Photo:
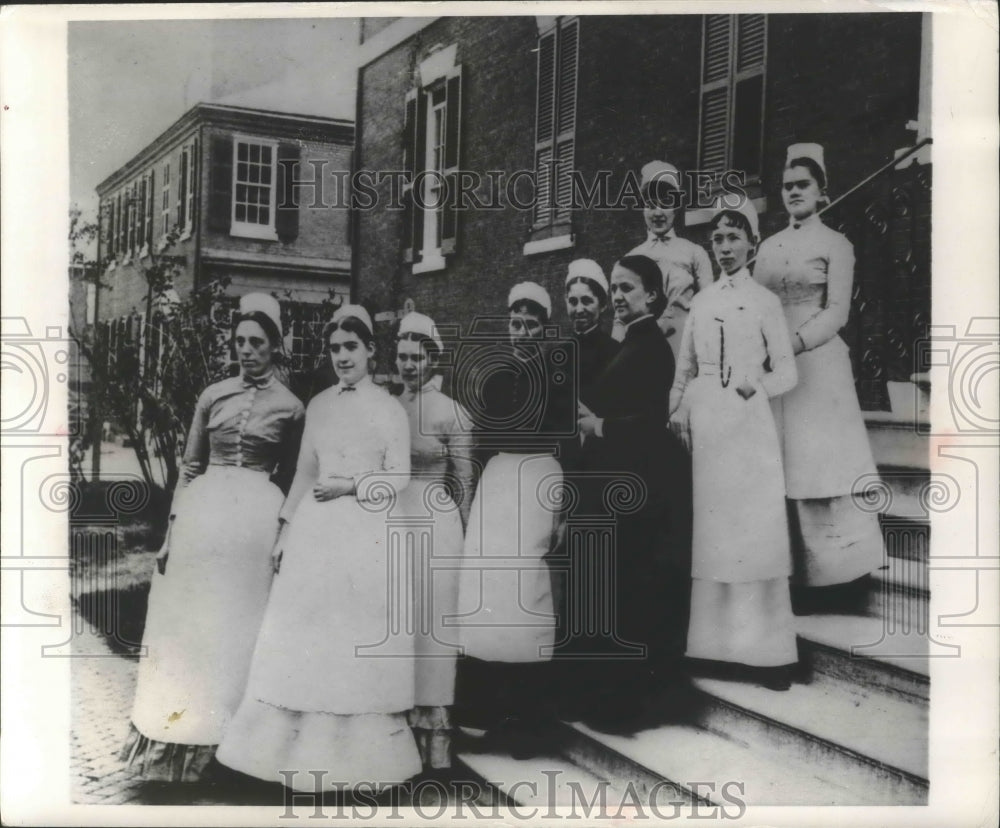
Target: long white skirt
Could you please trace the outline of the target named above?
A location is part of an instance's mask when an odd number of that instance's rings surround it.
[[[476,491],[466,535],[459,588],[458,621],[464,654],[486,661],[529,662],[550,660],[555,636],[555,618],[549,570],[544,558],[553,546],[558,525],[553,493],[561,490],[562,469],[551,455],[499,453],[488,461]]]
[[[350,496],[321,503],[306,496],[292,517],[280,572],[276,577],[255,651],[246,694],[216,755],[220,762],[239,771],[294,788],[315,789],[314,777],[302,774],[291,780],[282,770],[324,771],[324,789],[369,782],[399,783],[421,770],[420,756],[405,717],[414,702],[413,638],[406,628],[409,560],[389,528],[384,511],[366,508]]]
[[[692,580],[691,611],[686,656],[691,657],[765,667],[783,666],[797,662],[796,636],[787,576],[765,580],[737,583],[727,583],[697,578]]]
[[[155,766],[164,761],[173,766],[165,775],[173,779],[179,769],[193,770],[190,760],[164,745],[216,745],[221,741],[245,689],[252,654],[272,579],[271,552],[277,529],[277,515],[283,500],[281,491],[261,472],[238,467],[210,465],[205,473],[194,480],[178,494],[166,572],[153,574],[143,641],[148,653],[140,659],[132,722],[144,739],[132,739],[128,758],[142,765],[149,776],[162,776]]]

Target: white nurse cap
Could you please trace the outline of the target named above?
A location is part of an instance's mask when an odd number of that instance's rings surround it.
[[[283,332],[281,320],[280,303],[272,296],[265,293],[258,292],[244,295],[239,302],[239,314],[243,315],[257,312],[263,314],[273,322],[279,334],[279,338],[283,338]]]
[[[332,323],[338,323],[349,317],[354,317],[363,323],[367,328],[369,333],[373,333],[373,326],[371,318],[367,310],[362,306],[358,304],[345,304],[338,308],[331,319]]]
[[[547,316],[551,317],[552,305],[548,292],[540,285],[530,281],[524,281],[513,286],[509,291],[507,304],[509,309],[522,300],[529,300],[541,306],[545,311]]]
[[[609,284],[603,270],[597,262],[591,259],[580,258],[573,261],[569,264],[565,283],[567,287],[571,281],[579,277],[591,280],[600,286],[607,295],[609,292]]]
[[[792,161],[798,158],[808,158],[816,162],[825,176],[826,172],[824,157],[824,150],[822,146],[816,143],[797,143],[789,146],[787,151],[785,167],[788,167]]]
[[[398,333],[400,337],[407,333],[421,335],[431,340],[439,350],[443,350],[443,345],[435,324],[430,316],[414,311],[405,315],[401,320]]]

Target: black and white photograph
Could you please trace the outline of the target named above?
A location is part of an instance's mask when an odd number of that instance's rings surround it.
[[[297,818],[369,824],[539,824],[701,819],[719,824],[986,825],[997,814],[1000,382],[997,237],[997,6],[989,3],[510,3],[165,5],[8,7],[3,11],[3,401],[4,807],[11,824],[284,824]]]

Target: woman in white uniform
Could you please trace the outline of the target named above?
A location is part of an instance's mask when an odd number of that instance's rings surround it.
[[[561,526],[558,497],[563,478],[559,460],[561,442],[576,440],[576,411],[569,355],[546,344],[543,334],[553,308],[547,292],[535,282],[521,282],[509,291],[508,342],[491,346],[475,359],[480,373],[469,378],[469,411],[477,427],[478,460],[485,465],[474,498],[467,531],[460,577],[458,624],[464,656],[459,663],[455,702],[465,724],[484,727],[503,748],[525,758],[547,747],[540,730],[551,713],[550,661],[555,640],[555,618],[549,569],[545,559],[556,544]]]
[[[410,429],[411,483],[401,493],[391,518],[399,524],[414,562],[413,618],[415,666],[415,706],[408,716],[420,750],[425,772],[433,773],[451,766],[451,707],[453,703],[458,642],[454,620],[458,597],[458,574],[472,493],[471,423],[462,406],[441,391],[442,377],[436,368],[444,347],[434,322],[425,315],[412,311],[401,320],[397,338],[396,363],[404,388],[398,398],[406,412]]]
[[[347,304],[337,311],[324,336],[340,383],[318,394],[309,404],[296,475],[280,518],[285,521],[272,555],[278,569],[257,642],[246,693],[218,752],[218,761],[234,770],[297,790],[329,790],[362,782],[401,783],[421,770],[420,755],[406,716],[414,703],[413,638],[397,620],[405,610],[399,588],[407,568],[405,552],[389,541],[387,515],[396,496],[408,485],[410,472],[409,428],[405,411],[387,392],[374,385],[368,371],[374,349],[371,319],[364,308]]]
[[[782,198],[791,220],[788,227],[762,242],[754,270],[754,279],[780,298],[796,355],[799,385],[775,402],[774,409],[782,447],[796,567],[796,583],[806,587],[827,587],[805,593],[802,610],[847,607],[866,589],[866,575],[883,565],[881,532],[876,515],[854,502],[861,481],[871,480],[876,470],[855,388],[848,348],[837,332],[848,322],[854,274],[853,245],[841,234],[825,226],[816,212],[826,200],[826,177],[822,147],[813,143],[790,146],[783,175]]]
[[[275,355],[282,345],[279,302],[264,293],[243,296],[233,339],[242,375],[210,385],[199,398],[186,444],[182,474],[171,508],[171,525],[152,580],[143,642],[147,655],[140,660],[131,729],[121,755],[148,780],[165,782],[198,781],[208,766],[242,696],[272,577],[270,555],[277,528],[278,512],[294,469],[304,414],[301,402],[275,377]]]
[[[784,481],[779,444],[769,399],[781,396],[796,384],[796,372],[787,330],[778,299],[754,282],[745,265],[756,236],[756,215],[747,201],[742,211],[721,210],[711,222],[712,250],[723,271],[718,281],[695,296],[684,334],[671,399],[672,427],[689,441],[693,454],[694,506],[691,607],[686,656],[693,659],[734,663],[770,689],[788,689],[797,654],[789,587],[791,563],[784,496]]]

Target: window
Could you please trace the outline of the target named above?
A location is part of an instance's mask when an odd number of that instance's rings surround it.
[[[404,135],[405,139],[404,166],[406,177],[403,192],[406,207],[407,225],[404,244],[404,260],[412,263],[414,273],[442,270],[446,265],[446,257],[455,253],[457,247],[458,213],[456,201],[460,152],[461,117],[461,65],[455,65],[456,46],[433,51],[420,65],[421,86],[410,90],[405,99]]]
[[[176,210],[177,214],[177,226],[185,238],[189,235],[193,227],[193,211],[195,195],[197,160],[196,149],[196,144],[192,143],[182,149],[178,173]]]
[[[762,148],[766,55],[767,51],[767,15],[705,15],[703,22],[703,39],[699,144],[699,169],[720,174],[730,169],[745,172],[749,181],[760,179],[762,168]]]
[[[164,165],[163,172],[163,181],[161,199],[161,236],[166,237],[170,229],[170,178],[171,170],[170,163],[168,162]]]
[[[116,230],[115,253],[124,255],[127,249],[127,195],[119,192],[116,197]]]
[[[133,183],[127,192],[126,196],[128,204],[128,223],[127,254],[132,255],[136,249],[138,202],[137,184]]]
[[[328,320],[328,313],[322,305],[295,302],[285,304],[291,318],[290,329],[291,341],[289,370],[293,373],[307,373],[315,369],[323,355],[322,330]]]
[[[540,32],[537,47],[536,127],[535,144],[535,202],[532,233],[533,240],[571,235],[572,178],[574,166],[579,34],[579,20],[575,18],[555,18]]]
[[[275,201],[275,180],[276,148],[273,144],[248,141],[236,139],[235,144],[235,170],[233,178],[233,206],[232,225],[234,234],[265,238],[276,238],[274,227]]]
[[[299,227],[297,199],[296,172],[302,151],[298,144],[244,136],[232,136],[217,134],[210,137],[208,158],[209,168],[209,189],[206,227],[210,230],[241,237],[290,243],[297,239]],[[197,178],[197,153],[189,152],[187,168],[181,171],[189,192],[193,191]],[[185,195],[187,210],[185,220],[189,218],[196,202]]]

